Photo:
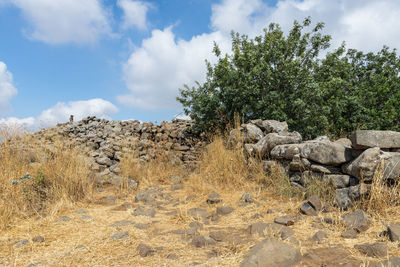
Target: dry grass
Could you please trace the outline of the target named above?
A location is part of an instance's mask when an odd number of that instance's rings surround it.
[[[6,228],[18,222],[18,220],[28,218],[32,216],[42,216],[56,213],[66,205],[86,198],[90,196],[92,191],[91,183],[89,178],[90,172],[85,160],[76,149],[64,145],[60,142],[47,146],[35,143],[29,136],[10,135],[10,131],[6,131],[7,135],[3,135],[4,139],[0,146],[0,228]]]

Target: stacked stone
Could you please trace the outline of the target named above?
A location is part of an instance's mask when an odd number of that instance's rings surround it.
[[[133,153],[133,157],[141,161],[148,161],[155,158],[159,154],[179,163],[188,164],[195,162],[201,147],[205,146],[204,138],[192,131],[193,122],[184,120],[175,120],[171,122],[162,122],[159,126],[152,123],[143,123],[137,120],[123,121],[113,121],[91,117],[87,117],[80,121],[59,124],[54,128],[44,129],[35,133],[35,137],[50,144],[54,141],[57,136],[61,136],[65,140],[69,141],[78,146],[85,154],[89,156],[91,168],[96,174],[96,180],[98,184],[111,183],[117,185],[121,180],[119,163],[125,153]]]
[[[245,152],[249,155],[261,158],[267,168],[278,162],[283,165],[292,185],[302,188],[306,186],[312,176],[325,181],[329,180],[335,185],[337,194],[336,203],[340,208],[346,209],[355,200],[368,193],[374,175],[379,175],[376,171],[379,165],[382,170],[379,174],[383,180],[398,179],[400,175],[400,132],[363,130],[357,131],[348,138],[342,138],[332,142],[326,135],[309,141],[302,141],[301,135],[297,132],[289,132],[287,123],[270,120],[254,120],[240,127],[243,138]],[[236,140],[239,135],[236,129],[230,132],[230,141]]]

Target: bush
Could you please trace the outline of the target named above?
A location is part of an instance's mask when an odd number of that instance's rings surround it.
[[[330,46],[330,36],[322,34],[324,23],[318,23],[315,27],[311,27],[311,20],[307,17],[301,24],[296,21],[286,37],[278,24],[271,24],[268,29],[264,29],[264,35],[249,39],[246,35],[232,34],[232,54],[222,56],[218,45],[214,44],[213,52],[219,58],[215,66],[206,61],[208,71],[206,81],[202,84],[198,83],[193,87],[184,86],[177,100],[182,103],[186,114],[191,116],[196,122],[196,129],[204,131],[213,131],[217,128],[224,129],[233,122],[236,112],[246,121],[258,118],[287,121],[291,129],[299,131],[304,137],[309,138],[324,134],[343,136],[356,129],[400,129],[400,60],[395,51],[385,47],[378,53],[365,53],[352,49],[347,50],[344,45],[323,57],[319,55]]]

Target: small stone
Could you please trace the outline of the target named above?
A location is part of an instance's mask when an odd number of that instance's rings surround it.
[[[116,221],[112,224],[109,226],[114,227],[118,227],[130,225],[134,223],[133,221],[129,220],[119,220],[121,221]]]
[[[246,192],[242,195],[240,200],[246,203],[252,203],[255,201],[251,198],[250,193]]]
[[[322,205],[321,201],[318,196],[314,195],[309,198],[308,203],[317,211],[321,211],[322,209]]]
[[[166,258],[172,260],[174,260],[178,258],[179,257],[175,254],[173,253],[169,253],[171,254],[168,254]]]
[[[219,242],[226,240],[226,237],[227,233],[223,231],[213,231],[209,233],[209,236],[216,241]]]
[[[16,247],[21,247],[25,246],[28,242],[28,240],[24,239],[25,240],[21,240],[16,243],[15,244]]]
[[[70,218],[67,216],[63,216],[61,217],[56,221],[59,222],[65,222],[70,221]]]
[[[77,214],[87,214],[88,212],[88,211],[84,209],[80,209],[75,212]]]
[[[209,193],[207,200],[205,201],[209,204],[214,204],[222,202],[222,199],[221,199],[219,194],[217,193],[211,193],[210,195]]]
[[[132,215],[135,216],[141,216],[154,217],[155,215],[155,210],[152,208],[146,208],[143,206],[138,206],[134,211]]]
[[[196,222],[191,222],[189,225],[190,228],[199,229],[203,229],[203,224],[199,222],[195,221]]]
[[[234,210],[234,208],[230,206],[220,206],[222,207],[217,207],[217,211],[216,209],[217,214],[222,215],[227,215],[233,212]]]
[[[356,245],[353,247],[362,253],[370,257],[386,257],[387,255],[387,249],[388,249],[386,244],[382,242],[375,242],[377,243],[369,244],[371,243],[366,243],[358,245]]]
[[[354,229],[359,232],[365,231],[369,228],[370,224],[367,216],[365,212],[361,210],[357,210],[357,211],[352,212],[343,216],[342,215],[344,225],[348,228]]]
[[[203,219],[207,217],[208,213],[206,209],[200,208],[192,208],[187,211],[188,215],[196,219]]]
[[[358,234],[358,233],[359,232],[354,229],[350,229],[343,231],[341,234],[342,237],[346,239],[353,239],[357,238]]]
[[[142,257],[146,257],[152,255],[155,251],[150,247],[142,243],[138,245],[137,250],[140,256]]]
[[[91,221],[92,219],[92,217],[90,216],[82,216],[81,215],[80,220],[85,221]]]
[[[304,202],[301,207],[300,209],[301,213],[302,213],[308,216],[316,216],[317,214],[316,210],[307,202]]]
[[[116,240],[125,239],[129,237],[129,233],[125,231],[124,232],[120,232],[113,235],[111,239],[114,240]]]
[[[205,236],[199,235],[201,236],[198,236],[194,237],[192,241],[192,245],[199,248],[202,247],[210,245],[214,245],[215,243],[215,242],[212,238]]]
[[[32,241],[36,243],[40,243],[45,241],[45,238],[42,236],[37,236],[33,237]]]
[[[400,241],[400,224],[390,224],[387,226],[387,230],[390,240],[393,242]]]
[[[258,219],[263,218],[263,215],[259,213],[254,214],[251,218],[252,219]]]
[[[274,219],[274,221],[275,223],[287,226],[295,225],[293,224],[299,220],[300,219],[296,216],[282,216]]]
[[[313,235],[312,239],[319,243],[320,243],[325,239],[327,238],[327,233],[321,230],[317,232]]]

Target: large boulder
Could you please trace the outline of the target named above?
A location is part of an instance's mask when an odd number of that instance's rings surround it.
[[[304,146],[304,144],[286,144],[284,145],[278,145],[273,148],[270,153],[271,158],[276,159],[287,159],[292,160],[294,156],[300,154],[301,151]]]
[[[294,132],[290,133],[280,133],[282,134],[274,133],[270,133],[265,136],[255,144],[252,146],[248,146],[252,148],[251,152],[260,157],[263,158],[269,155],[270,152],[275,146],[285,144],[293,144],[300,143],[302,139],[301,135],[297,132]],[[246,148],[246,150],[251,150],[247,148]]]
[[[400,152],[385,152],[377,147],[366,149],[358,158],[346,165],[342,166],[342,171],[347,174],[354,176],[360,179],[362,178],[366,181],[371,181],[379,164],[383,164],[383,179],[394,179],[400,176]]]
[[[265,120],[263,121],[262,122],[262,127],[266,132],[267,133],[283,133],[288,132],[288,126],[286,122],[281,122],[274,120]]]
[[[271,238],[267,238],[256,245],[250,249],[246,256],[239,266],[244,267],[272,267],[289,266],[293,266],[301,261],[301,254],[299,250],[293,247],[275,239]]]
[[[327,141],[318,141],[314,142],[309,142],[305,143],[301,150],[301,156],[310,160],[326,165],[330,165],[335,166],[340,165],[349,161],[352,159],[351,153],[351,149],[340,144]]]
[[[363,149],[375,147],[386,148],[400,148],[400,132],[390,131],[366,130],[360,130],[353,133],[350,137],[350,139],[354,148],[359,149]]]
[[[247,124],[242,125],[244,130],[244,142],[247,143],[255,143],[262,139],[264,135],[261,129],[256,126],[256,125],[249,123]]]

